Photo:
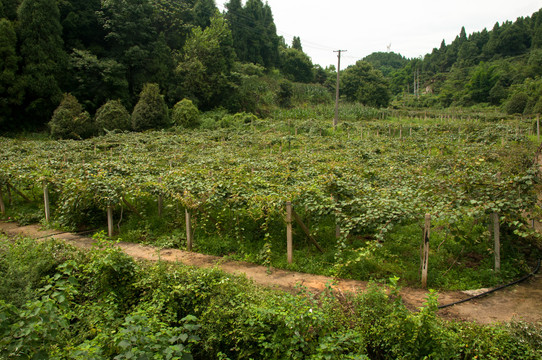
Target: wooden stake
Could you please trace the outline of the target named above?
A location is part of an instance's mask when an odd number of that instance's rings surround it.
[[[425,215],[424,238],[422,260],[422,287],[427,289],[428,262],[429,250],[429,243],[431,223],[431,217],[430,213]]]
[[[6,210],[5,209],[5,203],[4,205],[3,196],[2,187],[0,184],[0,213],[3,215],[5,215]]]
[[[499,216],[496,212],[492,214],[493,220],[494,244],[495,267],[495,272],[499,272],[500,270],[501,265],[500,250],[500,233]]]
[[[321,253],[324,253],[324,251],[318,243],[310,233],[309,229],[308,228],[302,221],[298,214],[292,208],[292,214],[295,220],[305,233],[307,236],[311,241],[317,248]]]
[[[107,209],[107,213],[108,231],[108,236],[111,237],[113,236],[113,211],[112,206],[108,206]]]
[[[287,260],[289,264],[293,264],[293,245],[292,224],[292,203],[288,201],[287,203],[286,201],[286,210],[287,240]]]
[[[50,209],[49,196],[47,183],[44,180],[42,185],[43,187],[44,202],[45,212],[45,219],[47,223],[50,221]]]
[[[191,220],[191,215],[187,208],[186,210],[185,208],[186,231],[187,237],[187,249],[188,251],[192,251],[193,238],[193,234]]]
[[[335,214],[335,219],[336,223],[335,234],[336,238],[340,238],[341,234],[341,229],[339,224],[338,223],[338,210]],[[336,204],[337,202],[338,204],[338,197],[334,195],[333,198]]]
[[[28,203],[32,203],[32,200],[31,200],[25,195],[20,191],[14,187],[9,183],[7,183],[8,189],[8,196],[10,200],[10,205],[11,203],[11,194],[9,191],[9,189],[11,189],[13,190]]]
[[[537,142],[540,143],[540,117],[541,116],[537,115]]]
[[[159,195],[158,198],[158,216],[161,217],[162,217],[162,212],[163,202],[162,195]],[[159,177],[158,182],[159,184],[162,183],[162,179],[163,178]]]

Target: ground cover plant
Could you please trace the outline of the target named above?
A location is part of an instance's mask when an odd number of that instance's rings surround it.
[[[33,239],[0,237],[0,357],[12,359],[223,359],[413,359],[428,358],[451,359],[493,358],[536,359],[541,357],[542,331],[538,327],[520,322],[503,325],[485,326],[468,323],[445,322],[436,316],[436,295],[428,292],[426,304],[415,312],[406,310],[398,294],[397,278],[393,278],[388,293],[375,284],[362,294],[335,294],[331,289],[318,296],[307,293],[300,287],[295,295],[257,287],[245,278],[228,275],[215,269],[205,270],[174,264],[136,262],[118,249],[102,233],[95,236],[97,243],[93,249],[82,253],[61,242],[49,240],[39,242]]]
[[[224,126],[141,133],[113,133],[82,141],[50,141],[1,138],[0,180],[7,217],[26,222],[43,221],[43,184],[47,185],[52,206],[51,225],[71,230],[105,228],[107,208],[112,210],[116,234],[127,241],[143,242],[159,246],[186,248],[185,212],[191,213],[194,232],[193,250],[271,266],[342,277],[385,280],[392,276],[400,276],[403,284],[419,285],[419,254],[425,213],[432,216],[429,287],[455,289],[495,285],[529,271],[530,261],[536,258],[538,236],[530,228],[526,213],[537,216],[535,184],[538,179],[533,161],[536,148],[532,119],[499,118],[477,114],[376,112],[362,107],[345,109],[349,115],[335,130],[323,116],[332,108],[322,106],[306,109],[297,116],[298,109],[272,115],[275,119],[259,119],[253,116],[228,116]],[[321,254],[298,227],[294,229],[294,264],[286,263],[285,201],[291,201],[295,210],[324,250]],[[499,215],[502,244],[501,272],[494,272],[490,216],[493,212]]]

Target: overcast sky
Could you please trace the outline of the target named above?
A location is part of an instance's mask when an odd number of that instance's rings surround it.
[[[313,63],[319,64],[323,67],[337,63],[337,55],[334,50],[347,50],[341,58],[341,69],[374,52],[386,51],[389,44],[391,50],[408,58],[419,57],[431,52],[434,47],[438,48],[443,38],[447,45],[459,34],[461,27],[465,26],[467,34],[485,29],[491,30],[496,22],[515,21],[518,16],[526,17],[542,8],[542,2],[531,0],[375,0],[368,1],[357,0],[267,0],[273,13],[278,35],[283,36],[290,46],[293,36],[299,36],[304,50],[312,59]],[[217,5],[222,11],[227,0],[216,0]]]

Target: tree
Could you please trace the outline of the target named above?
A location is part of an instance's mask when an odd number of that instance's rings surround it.
[[[102,1],[102,9],[98,13],[99,19],[103,27],[107,32],[105,39],[109,46],[108,49],[109,55],[126,67],[126,75],[128,82],[130,94],[134,95],[142,88],[143,84],[152,81],[153,73],[149,68],[153,45],[156,38],[156,31],[152,24],[154,10],[149,0],[109,0],[107,1]]]
[[[134,130],[139,131],[150,129],[158,129],[163,128],[168,125],[169,121],[168,116],[168,110],[163,97],[160,93],[159,85],[150,83],[144,85],[143,89],[140,94],[139,100],[134,109],[132,115],[132,126]]]
[[[60,18],[63,30],[63,38],[66,51],[70,52],[75,48],[83,50],[92,48],[96,51],[102,51],[105,46],[104,37],[107,34],[100,24],[97,14],[101,8],[101,0],[71,0],[69,1],[59,1]]]
[[[277,66],[279,61],[279,38],[276,33],[276,26],[275,26],[271,9],[268,4],[264,4],[261,0],[248,0],[243,8],[240,0],[231,0],[226,5],[227,11],[226,16],[231,28],[234,48],[238,59],[243,62],[249,62],[262,65],[267,68]]]
[[[290,79],[296,82],[311,83],[314,79],[312,60],[303,52],[294,48],[286,48],[281,51],[281,63],[280,68],[283,74]]]
[[[74,49],[70,57],[70,87],[74,96],[81,100],[87,110],[91,111],[95,111],[97,107],[104,103],[107,99],[116,98],[120,99],[126,103],[130,103],[130,95],[128,89],[128,83],[126,79],[126,67],[113,59],[99,59],[97,56],[86,50],[80,50]]]
[[[367,62],[359,60],[356,64],[347,68],[341,77],[342,81],[342,92],[346,97],[348,101],[357,101],[368,106],[379,107],[388,106],[390,99],[388,84],[380,71],[375,69]]]
[[[298,50],[302,52],[303,51],[301,43],[300,37],[298,37],[294,36],[292,42],[292,48]]]
[[[0,3],[3,13],[1,16],[6,18],[11,21],[13,21],[17,19],[17,9],[21,3],[21,0],[2,0]]]
[[[384,76],[388,76],[390,74],[394,71],[404,67],[409,62],[402,55],[391,52],[375,52],[362,59],[367,62],[368,62],[376,69],[381,71]]]
[[[191,23],[193,20],[192,3],[188,1],[168,0],[151,0],[151,4],[153,8],[152,24],[157,33],[163,33],[165,37],[168,46],[172,49],[177,50],[181,50],[186,39],[189,35],[193,26]]]
[[[0,20],[0,124],[3,128],[9,126],[9,120],[11,119],[13,106],[21,105],[23,93],[17,75],[19,58],[16,53],[16,45],[17,41],[16,34],[11,22],[4,18]]]
[[[95,116],[95,126],[98,133],[104,133],[106,129],[110,131],[115,130],[129,130],[131,127],[131,118],[129,113],[119,100],[109,100],[98,109]]]
[[[194,25],[201,27],[203,30],[211,24],[211,19],[215,13],[217,9],[216,5],[214,0],[197,0],[195,4],[193,9],[194,15]]]
[[[183,54],[176,69],[183,81],[183,91],[184,97],[198,100],[198,108],[207,109],[218,106],[228,88],[228,77],[234,62],[234,53],[232,37],[226,21],[220,14],[216,13],[211,20],[210,26],[204,30],[198,27],[193,30],[183,49]]]
[[[497,82],[499,78],[496,65],[491,66],[484,62],[481,62],[475,69],[468,83],[465,85],[468,97],[475,103],[486,102],[490,102],[490,92]]]
[[[49,124],[51,135],[56,138],[68,139],[80,139],[92,136],[93,128],[90,116],[88,112],[84,111],[82,107],[74,96],[68,93],[64,95],[63,99],[59,105],[55,110]]]
[[[26,90],[25,105],[27,120],[36,124],[45,123],[62,98],[62,92],[59,84],[62,73],[66,66],[67,57],[63,49],[62,32],[59,10],[55,0],[23,0],[18,9],[18,14],[20,34],[20,52],[23,59],[22,75],[24,80]]]
[[[515,92],[506,103],[505,106],[505,111],[509,114],[522,114],[529,100],[529,96],[524,92]]]

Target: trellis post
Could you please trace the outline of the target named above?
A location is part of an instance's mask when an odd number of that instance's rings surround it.
[[[0,213],[3,215],[5,215],[6,210],[5,208],[5,204],[3,200],[3,196],[2,187],[0,184]]]
[[[45,215],[45,219],[47,223],[50,221],[50,206],[49,197],[48,186],[45,180],[42,184],[43,189],[44,201]]]
[[[108,205],[107,209],[107,213],[108,231],[108,236],[111,237],[113,236],[113,209],[111,205]]]
[[[494,246],[495,268],[495,272],[499,272],[501,267],[500,248],[500,233],[499,216],[496,212],[492,214],[493,222],[494,242]]]
[[[187,249],[188,251],[192,251],[193,238],[193,234],[191,220],[191,214],[188,209],[186,207],[185,212],[186,229],[187,241]]]
[[[161,193],[160,194],[158,197],[158,216],[161,217],[162,217],[163,199]],[[158,179],[158,183],[161,184],[162,182],[162,177],[159,177]]]
[[[423,245],[422,262],[422,287],[427,288],[428,263],[429,251],[429,243],[431,223],[431,217],[430,213],[425,215],[424,237],[423,241],[424,241]]]
[[[537,142],[540,143],[540,115],[537,115]]]
[[[293,245],[292,224],[292,204],[290,201],[286,202],[286,214],[287,236],[287,260],[289,264],[293,264]]]

